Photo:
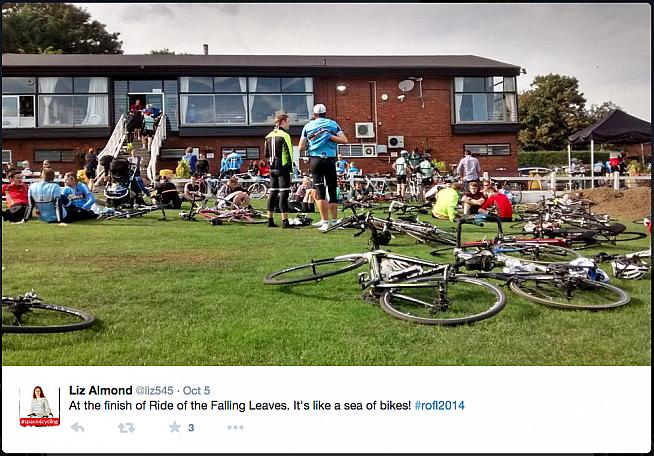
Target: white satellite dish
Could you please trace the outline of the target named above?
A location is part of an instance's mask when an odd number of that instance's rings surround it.
[[[410,80],[402,80],[398,85],[399,89],[403,92],[407,92],[412,90],[414,86],[414,81]]]

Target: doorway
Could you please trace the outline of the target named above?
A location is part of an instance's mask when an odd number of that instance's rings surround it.
[[[126,114],[129,114],[129,111],[132,105],[136,104],[136,100],[140,100],[140,104],[142,105],[144,109],[147,104],[151,104],[155,107],[161,110],[163,114],[165,111],[164,102],[164,98],[163,93],[129,93],[127,96],[128,100],[127,105],[127,110]]]

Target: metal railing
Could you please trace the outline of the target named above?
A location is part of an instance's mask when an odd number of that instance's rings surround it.
[[[156,181],[157,165],[157,161],[161,147],[166,138],[166,115],[162,114],[159,121],[158,126],[152,141],[150,158],[147,169],[147,177],[152,182]]]
[[[123,144],[127,134],[126,125],[126,115],[124,114],[120,116],[120,117],[106,145],[98,156],[98,162],[103,156],[110,155],[115,158],[118,154]],[[104,173],[104,168],[99,167],[97,174],[97,181]]]

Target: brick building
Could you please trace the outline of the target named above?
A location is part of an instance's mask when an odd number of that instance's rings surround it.
[[[515,172],[517,168],[517,134],[518,130],[516,78],[521,67],[475,56],[285,56],[155,55],[33,55],[3,54],[3,163],[29,160],[34,169],[46,158],[60,171],[74,170],[74,149],[103,148],[117,121],[137,98],[161,108],[167,117],[167,139],[162,147],[159,168],[174,168],[185,147],[190,146],[209,153],[212,172],[216,170],[223,154],[238,151],[248,161],[262,158],[263,137],[271,129],[273,113],[281,108],[291,115],[291,135],[295,144],[314,103],[325,103],[328,115],[341,125],[351,144],[339,147],[341,152],[365,172],[386,172],[401,149],[430,150],[432,157],[451,166],[457,163],[467,147],[479,158],[483,170],[495,175]]]

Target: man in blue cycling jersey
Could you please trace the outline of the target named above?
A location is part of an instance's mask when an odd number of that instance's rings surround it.
[[[299,151],[307,149],[310,160],[309,164],[316,193],[316,201],[322,219],[315,225],[324,232],[329,226],[328,218],[331,212],[332,225],[337,222],[337,211],[338,207],[336,187],[337,182],[336,167],[337,144],[346,144],[348,140],[341,128],[335,121],[326,118],[326,107],[322,104],[315,104],[313,111],[313,119],[303,127],[299,144]]]

